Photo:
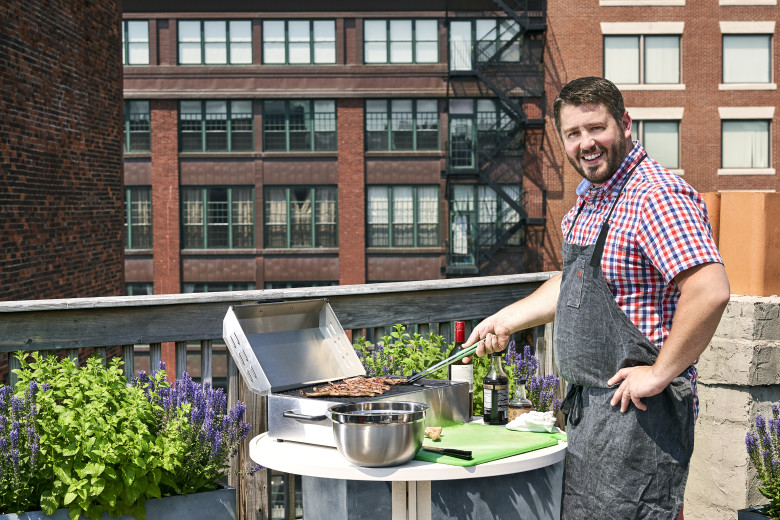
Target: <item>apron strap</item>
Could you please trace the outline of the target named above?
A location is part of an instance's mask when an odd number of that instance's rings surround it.
[[[595,268],[599,266],[601,261],[605,244],[609,229],[609,224],[611,216],[624,189],[628,181],[636,169],[643,161],[647,156],[646,152],[640,158],[634,166],[630,169],[622,183],[620,188],[610,209],[604,220],[603,224],[597,239],[591,259],[590,265]]]

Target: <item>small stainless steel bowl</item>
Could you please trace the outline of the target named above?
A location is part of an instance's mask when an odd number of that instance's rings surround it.
[[[424,434],[424,423],[428,405],[416,402],[396,401],[371,401],[336,405],[327,408],[332,417],[334,438],[338,450],[347,460],[356,465],[367,467],[379,467],[400,465],[412,460],[422,446]]]

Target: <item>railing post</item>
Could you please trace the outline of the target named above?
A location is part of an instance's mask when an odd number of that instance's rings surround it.
[[[207,382],[212,385],[212,340],[208,339],[201,340],[201,383],[204,384]]]
[[[8,355],[9,381],[9,385],[11,388],[15,388],[18,382],[18,376],[13,371],[21,368],[20,363],[15,354],[16,353],[9,352]]]
[[[134,345],[125,345],[121,348],[123,349],[124,367],[124,373],[125,377],[129,382],[134,376]]]
[[[187,342],[180,341],[175,343],[175,379],[180,379],[185,371],[187,371]]]
[[[149,347],[150,367],[150,374],[159,368],[160,363],[162,359],[162,343],[150,343]]]

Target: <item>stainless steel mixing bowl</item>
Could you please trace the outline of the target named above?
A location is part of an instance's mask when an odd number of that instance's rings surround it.
[[[328,408],[333,424],[333,434],[338,451],[353,464],[366,467],[379,467],[400,465],[412,460],[422,446],[424,434],[424,423],[428,405],[416,402],[396,401],[370,401],[366,402],[335,405]]]

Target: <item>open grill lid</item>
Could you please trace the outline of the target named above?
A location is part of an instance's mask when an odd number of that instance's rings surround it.
[[[301,386],[361,375],[365,375],[365,370],[330,305],[325,299],[286,302],[230,306],[223,321],[223,338],[232,357],[250,390],[255,393],[265,395]]]

